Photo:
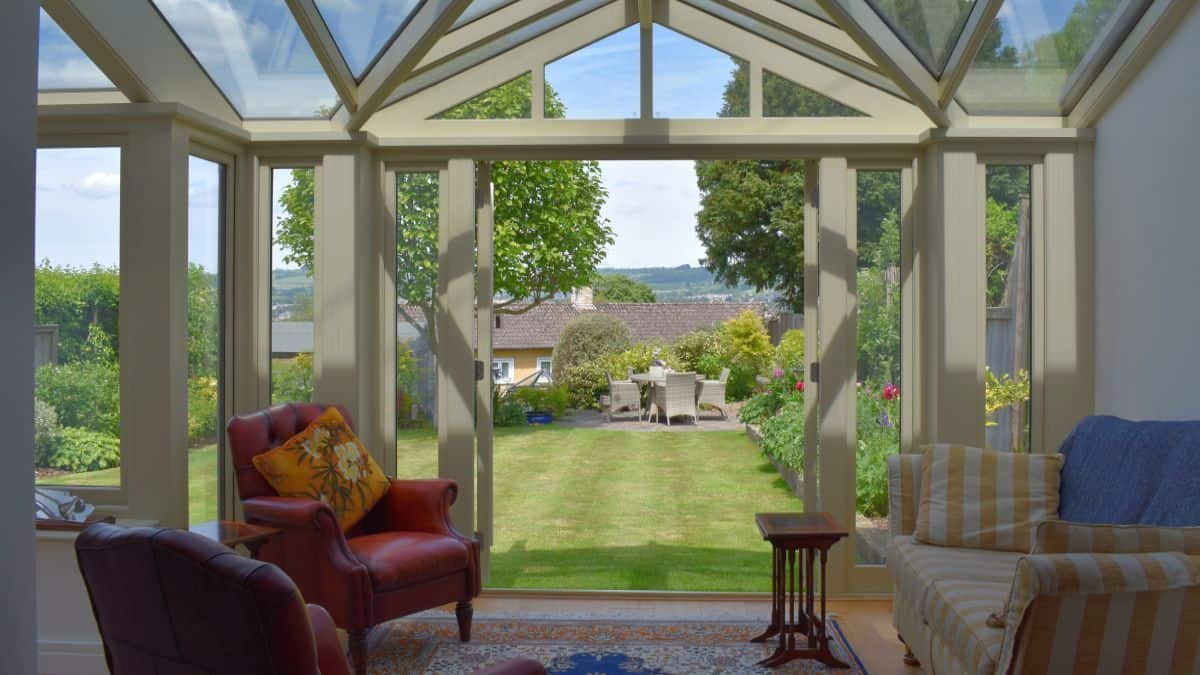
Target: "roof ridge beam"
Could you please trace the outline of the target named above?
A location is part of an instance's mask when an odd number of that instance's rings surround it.
[[[867,0],[817,0],[820,5],[842,28],[908,96],[915,105],[939,127],[948,127],[951,123],[949,115],[938,103],[938,83],[934,77],[874,10],[868,4]]]
[[[327,24],[313,0],[286,0],[288,6],[302,32],[346,109],[352,113],[358,110],[358,84],[333,36]]]
[[[383,105],[392,91],[409,76],[415,67],[441,36],[446,33],[472,0],[424,0],[405,26],[398,33],[363,78],[359,88],[359,109],[351,114],[346,126],[349,130],[356,131]]]
[[[973,63],[993,22],[1002,6],[1004,0],[976,0],[950,55],[938,85],[938,105],[944,109],[949,105]]]

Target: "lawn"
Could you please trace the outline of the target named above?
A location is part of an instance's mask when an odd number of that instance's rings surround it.
[[[801,506],[774,469],[742,431],[684,433],[611,431],[553,426],[497,429],[495,457],[495,542],[492,548],[490,587],[753,591],[769,591],[770,548],[761,540],[753,521],[754,512],[799,510]],[[431,431],[399,431],[398,475],[427,476],[436,473],[436,434]]]
[[[190,450],[188,463],[189,507],[189,521],[194,523],[217,519],[218,504],[216,444],[211,444]],[[120,468],[113,468],[94,472],[63,475],[38,481],[38,485],[113,486],[120,485]]]
[[[753,521],[754,512],[798,510],[802,507],[775,470],[743,432],[637,432],[571,428],[552,426],[497,429],[495,457],[495,542],[492,548],[490,587],[519,588],[769,591],[770,548],[760,539]],[[192,450],[189,457],[189,498],[192,522],[216,518],[216,446]],[[423,477],[437,475],[436,431],[398,431],[398,476]],[[48,483],[86,485],[113,484],[117,469],[42,481]]]

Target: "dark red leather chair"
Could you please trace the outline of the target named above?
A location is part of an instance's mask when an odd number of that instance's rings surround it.
[[[349,675],[350,669],[330,615],[317,605],[305,605],[296,586],[277,566],[245,558],[209,539],[179,530],[122,527],[96,523],[80,534],[75,543],[77,557],[103,641],[109,671],[115,675],[161,675],[165,673],[245,673],[281,675]]]
[[[343,535],[330,507],[317,500],[280,497],[253,467],[252,457],[278,446],[307,427],[327,406],[316,404],[287,404],[232,418],[226,426],[246,522],[274,526],[284,532],[263,544],[258,558],[278,565],[296,582],[306,600],[326,607],[338,626],[348,631],[355,673],[366,673],[366,637],[371,627],[389,620],[455,602],[461,641],[469,641],[473,611],[471,601],[481,590],[478,541],[458,532],[449,519],[449,508],[457,496],[457,485],[451,480],[393,480],[389,492],[355,528]],[[338,407],[349,424],[354,425],[346,409]]]

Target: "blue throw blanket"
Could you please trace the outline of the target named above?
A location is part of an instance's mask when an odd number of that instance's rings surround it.
[[[1200,526],[1200,421],[1174,422],[1136,422],[1110,416],[1087,417],[1073,430],[1060,449],[1066,459],[1062,472],[1060,518],[1068,521],[1090,523],[1173,525]]]

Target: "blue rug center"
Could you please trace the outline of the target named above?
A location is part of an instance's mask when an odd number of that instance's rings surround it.
[[[547,672],[558,675],[667,675],[666,671],[647,666],[643,659],[612,652],[583,652],[556,658],[547,667]]]

